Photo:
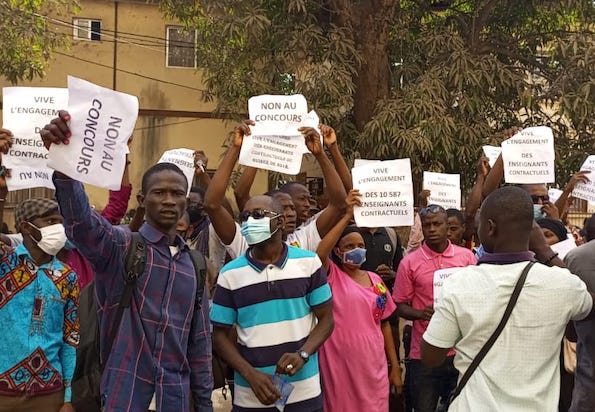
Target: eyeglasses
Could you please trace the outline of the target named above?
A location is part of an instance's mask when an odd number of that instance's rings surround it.
[[[241,223],[245,221],[247,221],[250,216],[254,218],[255,219],[260,219],[264,218],[267,214],[271,214],[274,215],[270,217],[277,217],[281,215],[275,212],[264,209],[262,209],[258,208],[251,211],[242,211],[239,215],[239,222]]]
[[[440,213],[446,213],[445,209],[442,207],[438,205],[432,204],[434,205],[428,205],[427,207],[420,209],[419,214],[421,217],[425,217],[429,213],[433,214]]]
[[[546,202],[549,201],[549,195],[531,195],[531,197],[533,204],[538,204],[541,199],[542,202]]]

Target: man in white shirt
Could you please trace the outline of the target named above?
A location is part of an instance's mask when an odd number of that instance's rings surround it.
[[[567,322],[582,319],[591,314],[594,299],[582,281],[567,270],[538,263],[531,268],[516,305],[503,331],[451,406],[449,411],[527,411],[554,412],[558,410],[560,344]],[[533,224],[533,208],[530,196],[518,187],[505,187],[496,191],[485,200],[480,213],[479,237],[486,251],[477,265],[459,271],[444,281],[442,297],[436,308],[422,342],[422,360],[428,367],[441,363],[452,346],[456,349],[455,366],[462,377],[474,358],[497,327],[523,268],[535,257],[529,250],[529,241]],[[547,263],[556,257],[552,254]]]

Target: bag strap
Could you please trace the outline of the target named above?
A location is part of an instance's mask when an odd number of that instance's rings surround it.
[[[206,261],[204,256],[197,250],[190,250],[189,252],[194,268],[197,281],[197,290],[195,300],[195,308],[202,306],[202,299],[206,282]]]
[[[107,349],[106,353],[110,353],[115,340],[115,336],[118,330],[122,320],[124,309],[130,307],[133,292],[135,288],[138,277],[143,273],[146,259],[146,245],[139,232],[132,232],[131,240],[126,257],[126,274],[125,285],[116,313],[110,332],[107,344]]]
[[[528,274],[535,262],[529,262],[523,270],[518,280],[502,318],[496,329],[478,353],[466,371],[455,389],[450,396],[450,400],[449,404],[459,395],[471,376],[498,338],[509,319],[513,309],[517,302],[519,296]]]

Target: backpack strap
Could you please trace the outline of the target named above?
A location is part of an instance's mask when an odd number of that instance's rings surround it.
[[[197,290],[195,300],[195,308],[202,306],[202,299],[206,282],[206,264],[205,257],[197,250],[190,250],[189,253],[194,267],[195,273],[197,280]]]
[[[119,329],[122,319],[124,309],[130,307],[133,292],[135,288],[138,277],[143,273],[146,259],[146,244],[139,232],[132,232],[131,241],[127,251],[125,263],[126,274],[125,285],[116,313],[109,335],[106,349],[106,353],[110,354],[115,338],[116,333]]]

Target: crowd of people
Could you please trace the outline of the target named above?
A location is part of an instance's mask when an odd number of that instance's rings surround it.
[[[428,204],[429,190],[420,191],[413,227],[356,227],[353,212],[362,199],[340,150],[335,130],[327,125],[299,130],[323,173],[327,200],[319,205],[305,186],[293,181],[262,194],[250,195],[257,169],[245,166],[234,190],[236,209],[225,195],[252,121],[234,127],[227,149],[212,178],[204,171],[209,158],[197,150],[194,187],[176,164],[158,163],[144,172],[135,208],[129,211],[132,191],[127,160],[120,190],[111,192],[105,209],[97,212],[90,204],[82,183],[54,171],[55,198],[30,198],[15,207],[15,234],[0,234],[0,320],[4,330],[4,350],[0,352],[0,412],[17,411],[84,412],[213,411],[212,390],[224,386],[230,389],[234,411],[418,411],[595,411],[595,359],[593,299],[595,283],[595,216],[585,220],[583,229],[569,224],[568,211],[576,183],[589,181],[588,172],[576,172],[556,202],[550,202],[546,185],[502,185],[504,172],[501,156],[491,169],[485,156],[478,161],[476,181],[462,210]],[[69,114],[64,111],[40,132],[45,146],[70,144]],[[551,246],[570,239],[578,246],[561,259]],[[6,153],[13,139],[10,131],[0,129],[0,151]],[[0,177],[0,222],[7,193],[5,168]],[[98,367],[89,362],[91,352],[81,351],[84,340],[97,349]],[[436,297],[435,274],[449,274]],[[508,130],[503,138],[510,138],[517,130]]]

